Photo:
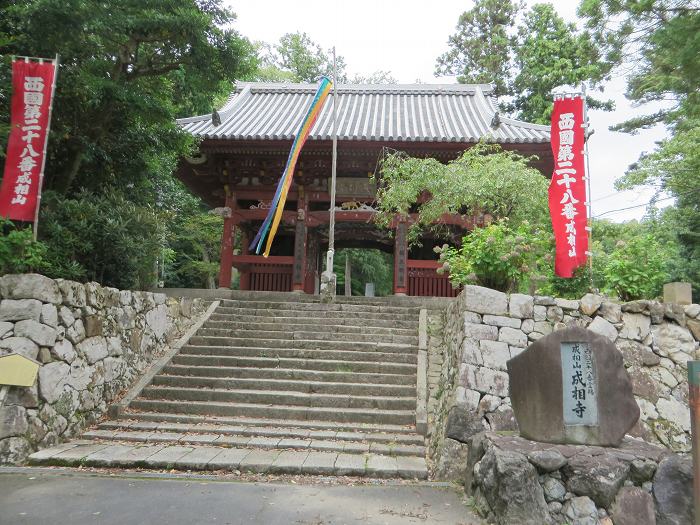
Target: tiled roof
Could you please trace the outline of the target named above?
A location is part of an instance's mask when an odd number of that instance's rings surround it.
[[[489,84],[458,84],[440,85],[420,84],[398,85],[341,85],[337,88],[338,139],[354,141],[421,142],[475,142],[486,136],[499,143],[547,143],[550,139],[548,126],[527,123],[499,116],[496,120],[497,104]],[[179,119],[178,124],[185,130],[201,138],[245,140],[289,140],[293,139],[315,93],[316,84],[263,83],[239,83],[227,102],[218,112],[222,123],[215,126],[210,115]],[[309,135],[309,140],[331,140],[333,127],[331,94]]]

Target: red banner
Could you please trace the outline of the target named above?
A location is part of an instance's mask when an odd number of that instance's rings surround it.
[[[11,126],[3,179],[0,189],[0,216],[21,221],[34,222],[36,209],[42,181],[46,150],[56,63],[50,60],[41,62],[18,60],[12,63],[13,79],[13,93],[11,103]]]
[[[585,175],[584,158],[583,98],[578,97],[555,100],[551,123],[551,144],[555,163],[555,167],[549,188],[549,207],[556,244],[555,267],[555,274],[561,277],[570,278],[578,267],[585,264],[588,245]]]

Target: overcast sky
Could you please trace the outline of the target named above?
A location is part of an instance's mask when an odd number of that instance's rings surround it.
[[[324,48],[336,47],[337,53],[345,58],[349,75],[371,73],[378,70],[389,71],[400,83],[426,82],[457,82],[453,77],[434,77],[435,59],[447,49],[447,39],[454,31],[460,14],[472,6],[472,1],[440,0],[429,1],[423,0],[306,0],[293,2],[288,0],[227,0],[238,17],[237,28],[242,34],[255,41],[276,42],[284,33],[303,31]],[[615,100],[616,110],[612,112],[591,111],[589,115],[595,132],[589,143],[593,215],[606,217],[616,221],[641,218],[646,207],[611,213],[617,209],[648,203],[652,193],[643,189],[616,194],[613,184],[637,158],[641,152],[652,150],[656,141],[665,137],[663,127],[643,131],[636,135],[611,132],[608,127],[640,113],[652,112],[646,108],[633,108],[624,96],[625,79],[618,77],[606,85],[604,96]],[[576,0],[553,0],[553,4],[565,20],[576,22]]]

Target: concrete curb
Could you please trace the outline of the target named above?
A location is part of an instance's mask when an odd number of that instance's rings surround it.
[[[419,319],[419,340],[417,360],[417,389],[416,412],[416,430],[419,435],[427,436],[427,333],[427,309],[424,308],[420,310]]]
[[[156,361],[148,368],[137,382],[130,388],[125,396],[118,403],[108,406],[108,415],[112,418],[119,418],[132,401],[141,394],[144,388],[150,384],[155,376],[162,371],[163,368],[168,365],[173,358],[189,340],[203,325],[209,318],[220,304],[218,300],[211,303],[204,313],[171,347],[169,351]]]

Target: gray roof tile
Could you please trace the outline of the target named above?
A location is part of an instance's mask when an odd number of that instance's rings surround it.
[[[528,123],[500,116],[501,123],[496,129],[490,125],[497,107],[489,84],[467,84],[349,85],[340,84],[337,89],[338,140],[405,142],[475,142],[486,136],[499,143],[547,143],[550,139],[548,126]],[[201,138],[247,140],[292,140],[316,91],[315,84],[263,83],[239,83],[224,106],[219,111],[221,125],[213,126],[210,114],[177,120],[183,129]],[[309,140],[328,140],[332,138],[332,97],[329,97],[309,136]]]

